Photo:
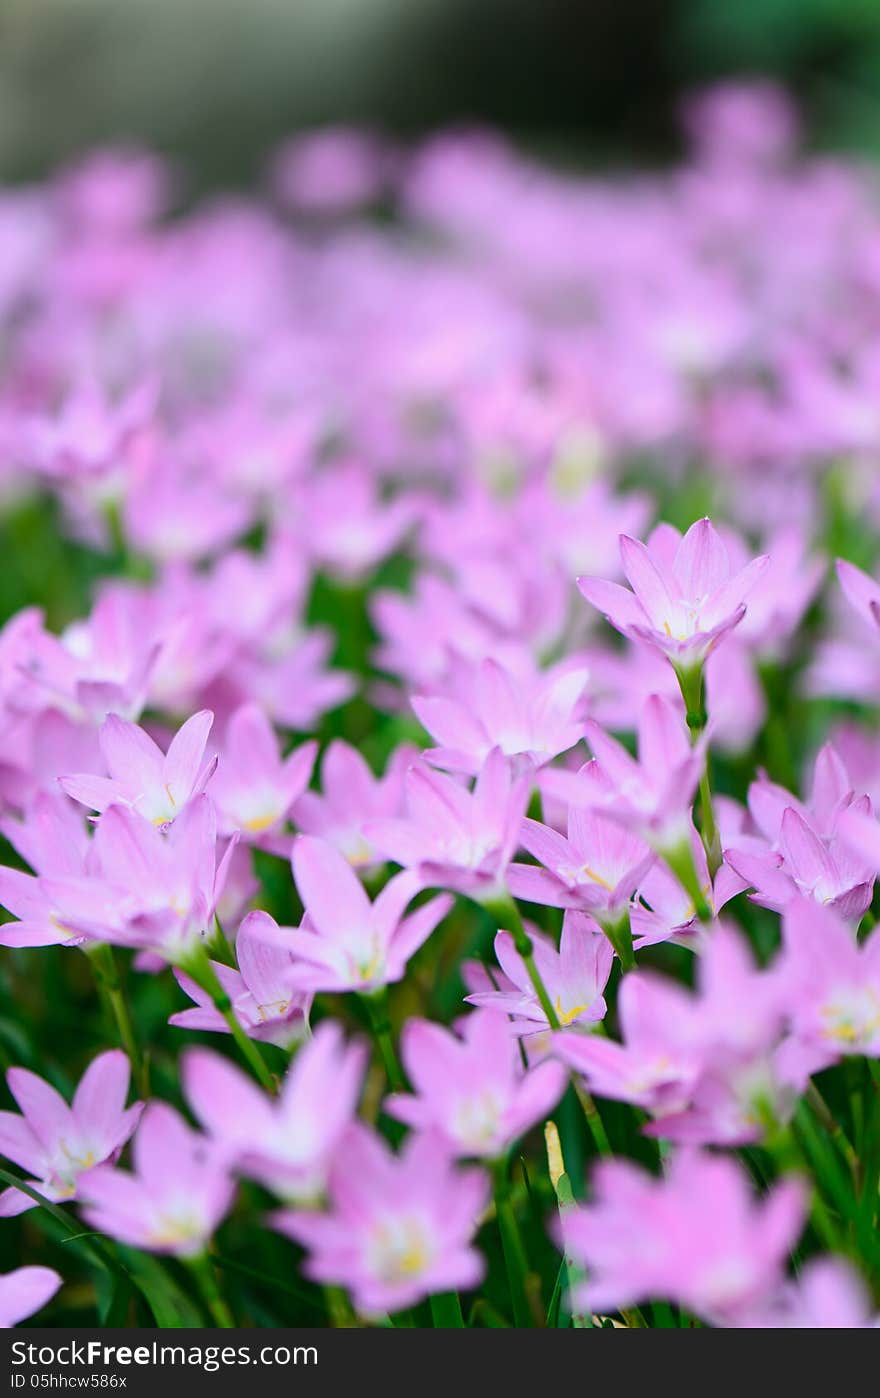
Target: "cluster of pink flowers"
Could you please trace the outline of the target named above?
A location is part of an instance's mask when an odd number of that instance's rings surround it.
[[[791,714],[860,713],[880,698],[880,583],[850,560],[829,568],[841,512],[862,563],[880,524],[880,200],[865,173],[827,158],[797,158],[795,118],[777,91],[720,89],[687,108],[693,152],[685,166],[653,177],[589,180],[543,170],[484,132],[440,136],[406,154],[357,131],[299,139],[278,155],[264,200],[226,199],[171,218],[169,173],[152,154],[109,150],[86,159],[41,188],[0,192],[0,493],[4,513],[50,496],[66,542],[102,564],[89,612],[52,618],[27,607],[0,630],[0,829],[11,850],[0,872],[0,945],[32,958],[85,956],[119,1010],[113,956],[131,954],[130,989],[161,975],[177,996],[171,1029],[233,1037],[180,1048],[177,1105],[154,1097],[131,1033],[88,1065],[69,1101],[37,1073],[13,1066],[6,1080],[19,1111],[0,1111],[0,1152],[27,1186],[0,1194],[0,1215],[74,1202],[86,1226],[125,1246],[204,1264],[246,1181],[275,1198],[258,1222],[304,1249],[303,1275],[346,1294],[358,1315],[377,1322],[433,1297],[480,1288],[498,1225],[510,1260],[510,1150],[579,1096],[603,1159],[589,1171],[586,1198],[545,1209],[547,1234],[569,1262],[571,1314],[589,1320],[660,1302],[714,1326],[865,1326],[875,1322],[852,1239],[876,1222],[877,1169],[857,1164],[852,1218],[837,1197],[811,1214],[799,1120],[818,1121],[839,1176],[853,1151],[814,1078],[854,1059],[868,1060],[858,1118],[868,1138],[880,1057],[880,938],[871,914],[880,862],[880,742],[869,722],[811,724],[811,771],[789,761]],[[53,1270],[29,1266],[0,1279],[0,1323],[15,1324],[61,1285]],[[604,1103],[625,1104],[655,1170],[625,1158],[600,1121]],[[425,1011],[441,960],[460,979],[451,1025]],[[821,1247],[794,1278],[785,1262],[814,1224]],[[142,1100],[126,1106],[131,1068]]]

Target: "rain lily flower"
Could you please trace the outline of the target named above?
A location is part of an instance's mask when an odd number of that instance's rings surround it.
[[[837,575],[845,597],[855,612],[868,626],[875,636],[880,625],[880,585],[865,572],[848,561],[838,559],[836,565]]]
[[[43,1307],[57,1291],[62,1284],[62,1278],[52,1269],[41,1266],[24,1266],[0,1276],[0,1328],[11,1328]]]
[[[548,937],[529,929],[535,963],[561,1026],[581,1025],[586,1027],[603,1019],[608,1008],[602,994],[610,975],[613,957],[612,948],[596,923],[586,914],[569,910],[564,916],[558,952]],[[496,936],[494,946],[502,974],[500,987],[476,991],[466,997],[469,1003],[503,1011],[511,1017],[516,1032],[523,1035],[535,1034],[549,1027],[547,1018],[538,998],[524,962],[517,952],[511,934],[502,930]]]
[[[79,1177],[98,1163],[113,1162],[135,1129],[144,1106],[139,1102],[125,1109],[130,1073],[128,1059],[120,1050],[111,1050],[94,1059],[77,1087],[70,1106],[50,1084],[24,1068],[10,1068],[6,1081],[23,1115],[0,1111],[0,1152],[29,1174],[28,1183],[43,1196],[54,1201],[76,1198]],[[0,1215],[16,1214],[35,1207],[34,1199],[11,1187],[0,1193]]]
[[[192,1130],[175,1110],[161,1102],[151,1102],[145,1110],[133,1144],[134,1173],[101,1164],[82,1177],[79,1191],[83,1215],[89,1226],[131,1246],[185,1258],[201,1254],[231,1205],[235,1187],[223,1162],[204,1137]]]
[[[701,1065],[700,1045],[692,1027],[693,1011],[689,993],[676,983],[643,971],[626,976],[620,988],[617,1008],[624,1044],[593,1034],[558,1033],[553,1044],[559,1057],[584,1077],[589,1090],[599,1096],[624,1101],[654,1113],[669,1113],[684,1108],[698,1079]]]
[[[379,851],[402,866],[416,870],[425,885],[435,884],[488,899],[503,891],[507,867],[518,842],[520,827],[528,802],[530,783],[527,777],[513,778],[509,762],[497,747],[490,752],[470,791],[453,777],[430,770],[425,764],[413,764],[405,778],[407,817],[367,823],[364,834]]]
[[[216,858],[216,817],[210,798],[204,794],[189,802],[165,834],[129,807],[113,805],[100,817],[91,850],[88,875],[41,880],[48,897],[62,907],[62,924],[88,937],[154,951],[170,962],[185,965],[212,926],[215,906],[222,890],[234,842],[230,842],[218,864]]]
[[[770,1117],[782,1118],[794,1098],[780,1055],[785,1004],[783,987],[775,973],[757,971],[747,948],[734,929],[719,925],[708,937],[697,963],[697,990],[694,995],[673,981],[642,970],[628,977],[620,989],[618,1011],[624,1044],[594,1035],[556,1035],[555,1052],[584,1077],[591,1092],[640,1106],[654,1116],[649,1134],[701,1143],[738,1144],[761,1139]]]
[[[523,1074],[518,1048],[505,1015],[494,1009],[477,1009],[460,1024],[460,1037],[427,1020],[410,1019],[402,1030],[401,1051],[406,1072],[415,1089],[415,1095],[397,1093],[386,1099],[386,1110],[418,1131],[435,1130],[457,1155],[499,1159],[516,1139],[551,1112],[566,1087],[566,1072],[559,1063],[545,1062]]]
[[[336,846],[355,868],[366,868],[382,860],[365,832],[368,823],[399,817],[403,812],[405,774],[417,755],[416,750],[405,744],[395,749],[382,776],[374,776],[362,755],[355,748],[341,740],[333,740],[325,750],[320,767],[321,793],[306,791],[296,800],[292,814],[294,823],[301,833],[320,837]]]
[[[411,1136],[397,1157],[377,1135],[362,1124],[351,1128],[330,1169],[328,1213],[281,1212],[274,1217],[275,1226],[308,1249],[307,1273],[316,1281],[348,1288],[357,1309],[367,1316],[399,1311],[435,1293],[476,1287],[484,1272],[484,1263],[471,1244],[479,1217],[489,1198],[488,1178],[479,1168],[455,1169],[446,1148],[431,1132]]]
[[[760,1204],[754,1200],[746,1172],[733,1160],[684,1149],[673,1158],[666,1176],[659,1180],[628,1161],[603,1161],[593,1173],[594,1199],[566,1214],[563,1230],[567,1251],[590,1272],[580,1303],[599,1313],[657,1298],[672,1301],[713,1324],[735,1324],[738,1316],[778,1289],[783,1261],[794,1245],[804,1220],[806,1197],[800,1182],[790,1178],[776,1185]]]
[[[695,522],[683,537],[668,524],[656,529],[646,545],[624,534],[620,540],[622,565],[632,592],[616,583],[583,577],[577,582],[581,592],[621,633],[654,646],[684,673],[697,668],[722,639],[745,616],[747,596],[767,565],[767,556],[758,557],[741,570],[733,571],[725,544],[708,517]]]
[[[265,845],[270,833],[278,847],[275,852],[288,854],[290,841],[278,841],[279,830],[308,785],[317,749],[316,742],[304,743],[282,760],[280,746],[271,724],[257,705],[249,704],[241,707],[231,716],[225,732],[219,769],[211,785],[211,795],[217,807],[219,828],[222,835],[239,831],[243,840]]]
[[[799,896],[787,905],[782,920],[784,953],[781,971],[789,998],[789,1014],[793,1033],[811,1073],[847,1055],[880,1057],[880,936],[875,932],[861,945],[857,943],[848,925],[831,909]]]
[[[510,866],[508,880],[510,890],[516,898],[549,906],[578,909],[591,914],[607,933],[611,933],[626,917],[629,903],[639,884],[657,858],[642,838],[632,833],[611,817],[593,810],[570,806],[568,816],[567,837],[535,820],[527,819],[522,823],[521,844],[539,861],[537,865],[515,863]]]
[[[638,734],[638,761],[623,746],[591,719],[585,723],[585,735],[595,757],[575,774],[559,769],[549,769],[541,776],[541,790],[577,805],[592,807],[611,814],[661,852],[680,846],[688,838],[691,808],[705,758],[705,741],[692,746],[680,706],[655,693],[646,700],[640,716]]]
[[[84,876],[91,845],[84,822],[65,796],[43,792],[38,795],[22,821],[7,819],[0,824],[4,836],[36,872],[32,875],[10,867],[0,866],[0,903],[19,920],[0,925],[0,946],[38,946],[81,942],[82,934],[64,923],[63,900],[51,897],[41,875],[78,880]]]
[[[348,862],[330,843],[308,836],[300,836],[294,844],[293,867],[295,879],[308,916],[300,929],[279,929],[279,945],[288,947],[297,960],[290,974],[290,985],[301,991],[359,991],[367,994],[402,978],[408,961],[450,909],[453,900],[447,895],[438,895],[404,918],[404,910],[422,885],[410,871],[393,877],[372,904]]]
[[[784,908],[790,899],[799,893],[836,908],[844,917],[859,920],[872,900],[874,866],[847,832],[871,823],[871,802],[867,796],[857,796],[840,757],[828,743],[817,756],[811,797],[808,806],[763,776],[749,788],[749,810],[762,838],[738,836],[725,852],[725,860],[744,881],[755,889],[755,900],[778,911]]]
[[[582,668],[564,668],[530,680],[516,676],[492,659],[486,659],[472,670],[469,694],[462,698],[439,695],[417,695],[411,699],[412,708],[425,728],[441,745],[425,753],[428,760],[445,769],[476,775],[495,746],[508,758],[517,759],[519,768],[527,770],[539,767],[573,746],[583,734],[577,716],[588,673]]]
[[[99,741],[109,777],[85,774],[59,778],[62,789],[75,800],[97,812],[103,812],[112,804],[126,805],[157,826],[164,828],[178,817],[189,801],[203,792],[217,767],[217,758],[204,762],[204,754],[214,715],[205,709],[189,718],[174,736],[165,754],[142,728],[111,713],[100,728]]]
[[[809,1260],[802,1268],[796,1280],[786,1282],[758,1308],[744,1313],[737,1322],[739,1328],[807,1329],[812,1330],[839,1328],[849,1329],[879,1328],[880,1318],[872,1309],[866,1289],[860,1278],[849,1264],[835,1257],[817,1257]]]
[[[223,963],[211,961],[211,967],[232,1005],[232,1013],[250,1037],[289,1049],[308,1032],[308,1019],[312,998],[308,993],[292,991],[289,982],[294,956],[280,944],[278,925],[266,912],[253,911],[243,919],[234,942],[238,970]],[[176,979],[196,1006],[170,1016],[169,1023],[181,1028],[229,1033],[229,1026],[205,990],[182,971],[175,970]]]
[[[200,1049],[189,1050],[184,1058],[183,1081],[187,1102],[227,1163],[258,1180],[286,1200],[312,1207],[324,1194],[328,1171],[341,1149],[344,1136],[356,1110],[366,1066],[366,1050],[360,1043],[345,1044],[339,1024],[325,1020],[298,1052],[284,1080],[277,1100],[272,1100],[244,1073],[219,1055]]]

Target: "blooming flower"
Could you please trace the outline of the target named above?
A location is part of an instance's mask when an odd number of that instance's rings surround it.
[[[96,939],[152,950],[171,962],[185,962],[210,928],[234,845],[231,841],[218,864],[216,860],[216,816],[210,799],[204,794],[190,801],[165,834],[129,807],[111,806],[101,817],[93,840],[87,876],[41,880],[47,896],[63,909],[61,920],[64,926]]]
[[[547,936],[530,930],[534,961],[560,1024],[565,1027],[577,1024],[587,1026],[604,1018],[607,1007],[602,993],[610,975],[613,957],[611,946],[589,915],[569,910],[564,916],[558,952]],[[481,990],[466,997],[470,1004],[502,1010],[511,1017],[518,1033],[528,1035],[547,1029],[548,1022],[524,963],[516,951],[511,933],[499,930],[495,939],[495,954],[502,969],[505,988]]]
[[[549,1114],[562,1094],[567,1079],[560,1064],[545,1062],[523,1074],[517,1046],[505,1016],[494,1009],[481,1009],[470,1014],[460,1026],[460,1037],[427,1020],[409,1019],[403,1030],[401,1044],[403,1063],[416,1095],[397,1093],[386,1099],[386,1110],[418,1131],[436,1130],[457,1155],[497,1158],[521,1135]]]
[[[829,908],[819,906],[814,901],[800,897],[790,901],[783,914],[784,957],[782,971],[789,999],[789,1014],[793,1032],[812,1073],[846,1055],[876,1056],[880,1055],[880,935],[873,933],[863,944],[858,944],[846,923]]]
[[[329,1170],[356,1109],[365,1069],[366,1053],[361,1043],[345,1044],[340,1026],[332,1021],[322,1021],[311,1040],[301,1047],[286,1075],[277,1101],[269,1099],[247,1076],[219,1055],[200,1049],[189,1050],[184,1059],[183,1082],[188,1103],[226,1160],[288,1200],[312,1205],[323,1195]]]
[[[521,823],[527,805],[530,782],[524,777],[513,779],[508,761],[497,747],[491,751],[478,774],[472,791],[468,791],[457,779],[431,770],[424,764],[412,765],[405,779],[407,817],[368,822],[364,833],[377,849],[400,865],[416,870],[424,883],[444,885],[478,897],[490,897],[504,887],[506,870],[517,843]]]
[[[643,1107],[655,1117],[648,1130],[651,1135],[703,1144],[737,1144],[762,1139],[769,1117],[783,1118],[795,1098],[780,1048],[786,997],[781,977],[755,969],[750,952],[734,929],[719,925],[708,937],[697,963],[697,990],[694,995],[673,981],[642,970],[627,977],[619,992],[618,1010],[624,1044],[594,1035],[556,1035],[553,1047],[562,1059],[585,1076],[588,1087],[595,1093]]]
[[[655,860],[655,855],[643,840],[602,812],[570,806],[567,837],[535,820],[527,819],[522,823],[521,844],[539,861],[538,865],[512,863],[508,877],[510,890],[515,897],[550,906],[579,909],[592,914],[603,926],[615,923],[624,915],[632,895]]]
[[[538,768],[575,744],[583,734],[576,715],[588,674],[583,668],[562,669],[531,680],[517,678],[492,659],[486,659],[472,671],[470,691],[464,698],[420,694],[411,699],[412,708],[426,729],[441,745],[425,754],[432,763],[449,770],[477,774],[493,748],[498,747],[506,757],[519,759],[519,766]]]
[[[81,1178],[79,1194],[83,1202],[83,1215],[90,1226],[134,1247],[186,1257],[202,1252],[230,1206],[235,1188],[224,1164],[205,1138],[193,1131],[169,1105],[152,1101],[145,1110],[133,1144],[134,1173],[99,1164]]]
[[[41,875],[78,880],[85,874],[90,845],[84,822],[69,801],[59,793],[40,792],[22,821],[7,819],[0,824],[4,836],[37,873],[32,875],[10,867],[0,866],[0,903],[19,920],[0,926],[0,944],[10,946],[35,946],[78,942],[83,938],[74,928],[66,926],[63,920],[62,901],[50,896]]]
[[[590,1279],[582,1289],[581,1304],[600,1311],[624,1308],[648,1299],[668,1299],[712,1323],[735,1324],[737,1316],[775,1290],[780,1283],[782,1262],[795,1243],[804,1218],[805,1198],[800,1182],[790,1178],[776,1185],[760,1204],[753,1199],[745,1172],[733,1160],[685,1149],[674,1156],[667,1175],[659,1180],[627,1161],[603,1161],[593,1172],[593,1202],[567,1212],[563,1227],[566,1250],[589,1271]]]
[[[219,768],[211,785],[211,795],[218,809],[219,827],[224,835],[238,830],[244,840],[265,844],[270,832],[277,839],[281,826],[308,785],[317,749],[317,743],[307,742],[298,747],[286,758],[281,759],[278,741],[270,723],[258,706],[248,703],[234,712],[226,728]],[[280,842],[286,854],[290,845],[288,840]]]
[[[880,585],[862,570],[850,562],[839,559],[836,564],[837,575],[845,597],[858,616],[862,618],[875,634],[880,625]]]
[[[179,815],[189,801],[203,792],[217,767],[217,758],[202,762],[214,715],[205,709],[189,718],[174,736],[165,754],[142,728],[113,714],[106,718],[98,735],[109,776],[82,774],[60,778],[60,784],[69,796],[95,811],[103,812],[112,804],[126,805],[157,826],[166,827]]]
[[[337,847],[355,868],[365,868],[377,862],[382,858],[365,833],[367,824],[400,816],[403,808],[405,773],[417,755],[416,750],[405,744],[395,749],[383,776],[375,777],[357,749],[341,740],[333,740],[324,752],[320,769],[321,793],[306,791],[296,801],[292,812],[294,823],[302,833],[321,837]]]
[[[300,1040],[307,1031],[312,995],[292,991],[288,980],[294,961],[292,953],[280,945],[277,925],[267,913],[254,910],[243,919],[235,939],[235,952],[238,970],[216,960],[209,963],[230,1000],[235,1018],[250,1037],[288,1048]],[[173,1013],[168,1023],[183,1028],[229,1033],[229,1026],[207,993],[183,971],[177,970],[175,974],[179,984],[195,1003],[195,1008]]]
[[[623,534],[620,543],[623,568],[632,592],[616,583],[590,578],[578,579],[580,591],[621,633],[651,645],[668,657],[682,672],[696,667],[742,619],[746,610],[745,599],[768,563],[766,556],[758,557],[738,572],[733,572],[725,544],[708,517],[695,522],[683,537],[669,525],[658,526],[646,545]]]
[[[94,1059],[79,1083],[70,1106],[50,1084],[24,1068],[10,1068],[6,1081],[23,1114],[0,1112],[0,1152],[34,1177],[27,1182],[46,1198],[57,1201],[76,1197],[78,1178],[94,1165],[114,1160],[135,1129],[144,1105],[139,1102],[125,1109],[129,1083],[129,1062],[120,1050],[111,1050]],[[18,1214],[35,1206],[35,1201],[20,1191],[10,1187],[0,1194],[0,1215]]]
[[[808,1260],[795,1280],[784,1284],[759,1306],[738,1318],[737,1324],[740,1328],[845,1329],[878,1328],[880,1318],[872,1311],[865,1287],[853,1269],[841,1259],[834,1257],[819,1257]]]
[[[860,852],[851,832],[861,827],[859,821],[870,827],[871,802],[867,796],[856,796],[841,758],[828,743],[817,756],[811,800],[807,806],[763,776],[749,788],[749,811],[763,838],[738,836],[725,852],[726,863],[755,891],[756,901],[780,911],[795,894],[802,894],[835,908],[845,917],[859,920],[869,905],[872,897],[874,864]]]
[[[376,1134],[361,1124],[351,1128],[330,1170],[328,1213],[281,1212],[274,1217],[275,1226],[308,1249],[307,1273],[318,1282],[345,1286],[351,1293],[356,1307],[368,1316],[401,1310],[434,1293],[476,1287],[484,1272],[483,1260],[471,1244],[479,1216],[488,1199],[488,1179],[480,1169],[454,1169],[445,1146],[432,1133],[420,1133],[410,1138],[396,1157]]]
[[[660,851],[679,845],[687,838],[692,803],[705,759],[705,743],[691,744],[680,707],[656,693],[646,699],[639,720],[637,761],[624,747],[591,719],[585,723],[585,735],[595,757],[575,774],[561,769],[549,769],[540,779],[541,790],[577,805],[596,808],[614,816]]]
[[[301,929],[280,929],[281,945],[288,946],[298,960],[290,974],[290,985],[301,991],[334,991],[357,990],[368,993],[402,978],[408,961],[450,909],[452,899],[445,895],[436,896],[405,918],[403,912],[421,885],[409,871],[392,878],[372,904],[349,864],[331,844],[309,836],[300,836],[294,844],[293,865],[295,879],[308,916]]]

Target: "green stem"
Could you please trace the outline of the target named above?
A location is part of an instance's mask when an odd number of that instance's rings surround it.
[[[384,988],[371,994],[365,994],[361,997],[369,1015],[372,1031],[384,1065],[387,1078],[392,1091],[398,1092],[405,1090],[405,1077],[398,1059],[392,1036],[388,1005],[388,991]]]
[[[430,1306],[433,1324],[434,1328],[448,1329],[455,1328],[464,1328],[464,1320],[459,1296],[457,1292],[448,1292],[430,1296]]]
[[[622,916],[613,921],[598,919],[605,935],[611,944],[619,960],[621,971],[624,975],[636,967],[629,912],[625,911]]]
[[[528,1262],[511,1201],[506,1159],[497,1163],[495,1169],[495,1194],[496,1210],[513,1310],[514,1322],[517,1328],[532,1328],[533,1322],[528,1300]]]
[[[149,1070],[147,1062],[138,1045],[124,992],[120,981],[112,947],[106,943],[95,943],[88,946],[87,954],[91,962],[99,990],[116,1024],[121,1046],[129,1059],[139,1095],[145,1099],[149,1095]]]
[[[275,1082],[256,1044],[245,1032],[234,1013],[231,1000],[219,980],[203,948],[199,948],[195,954],[187,959],[182,968],[211,998],[214,1006],[224,1019],[242,1056],[263,1088],[270,1094],[275,1094]]]
[[[613,1151],[599,1112],[594,1100],[588,1091],[574,1077],[573,1086],[597,1150],[600,1155],[607,1156],[613,1155]]]
[[[507,895],[499,904],[493,905],[491,911],[495,913],[500,926],[511,933],[516,951],[523,961],[541,1007],[551,1029],[558,1031],[561,1027],[560,1021],[533,957],[533,942],[525,930],[518,907],[511,896]]]
[[[674,667],[686,709],[686,720],[694,745],[698,742],[706,728],[708,717],[705,704],[704,681],[704,668],[701,664],[686,670]],[[720,837],[714,811],[709,772],[708,752],[706,752],[699,785],[701,834],[706,853],[710,876],[714,879],[722,861]]]
[[[235,1322],[231,1312],[221,1293],[210,1258],[205,1251],[196,1256],[185,1259],[205,1305],[215,1325],[219,1328],[235,1328]]]
[[[700,883],[693,852],[689,838],[685,837],[681,842],[673,847],[661,849],[660,854],[681,884],[692,901],[695,912],[700,921],[707,923],[712,921],[713,914]]]

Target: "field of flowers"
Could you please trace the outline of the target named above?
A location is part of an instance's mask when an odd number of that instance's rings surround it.
[[[404,151],[363,132],[335,129],[293,140],[268,165],[258,195],[187,204],[185,173],[142,151],[100,150],[40,186],[0,192],[0,858],[0,1062],[0,1324],[96,1326],[870,1327],[880,1300],[880,902],[880,727],[880,180],[874,168],[801,153],[796,115],[780,91],[759,84],[715,89],[686,105],[687,160],[666,171],[601,177],[539,166],[487,131],[456,130]]]

